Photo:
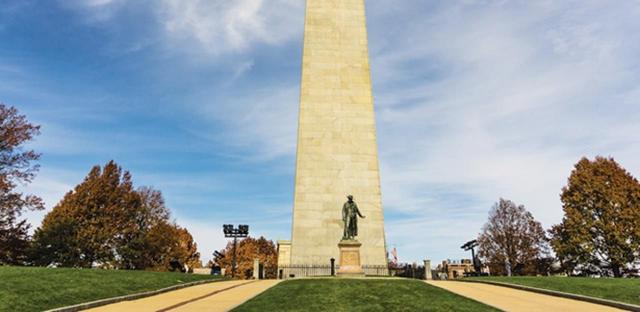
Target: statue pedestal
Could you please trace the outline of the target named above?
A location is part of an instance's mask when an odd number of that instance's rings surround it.
[[[360,258],[360,248],[362,244],[356,240],[342,240],[338,245],[340,252],[340,257],[339,268],[337,272],[337,277],[364,277],[365,275],[361,265]]]

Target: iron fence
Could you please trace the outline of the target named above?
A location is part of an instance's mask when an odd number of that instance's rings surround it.
[[[366,276],[389,276],[389,270],[388,266],[384,265],[363,265],[362,267]]]
[[[284,265],[278,266],[278,279],[284,279],[298,277],[315,277],[330,276],[339,270],[339,265],[336,264],[332,273],[332,269],[331,265]],[[389,270],[387,266],[383,265],[363,265],[362,267],[366,276],[389,276]]]
[[[425,267],[414,264],[400,264],[389,268],[390,275],[393,276],[409,278],[420,279],[425,279]]]
[[[283,279],[298,277],[312,277],[331,276],[331,265],[282,265],[278,267],[278,278]],[[336,265],[335,270],[337,270],[340,266]]]

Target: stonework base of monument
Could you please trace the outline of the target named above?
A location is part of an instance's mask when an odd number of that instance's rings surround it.
[[[342,240],[338,245],[340,252],[340,257],[339,268],[337,272],[337,277],[365,277],[364,271],[361,265],[360,254],[360,248],[362,244],[356,240]]]

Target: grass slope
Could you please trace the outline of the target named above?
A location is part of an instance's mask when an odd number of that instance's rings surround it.
[[[606,299],[616,301],[640,305],[640,280],[636,279],[591,278],[571,277],[482,277],[480,278],[471,278],[469,279],[484,280],[515,284],[576,294]]]
[[[212,279],[213,277],[209,276],[175,273],[168,273],[137,271],[123,271],[88,269],[43,268],[29,267],[16,267],[0,266],[0,311],[38,311],[118,296],[152,290],[199,280]]]
[[[496,311],[490,307],[429,285],[421,281],[413,280],[389,279],[306,279],[287,281],[279,284],[233,310],[234,312],[253,311]]]

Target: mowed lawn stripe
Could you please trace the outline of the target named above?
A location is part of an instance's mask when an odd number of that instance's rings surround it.
[[[604,278],[563,277],[483,277],[481,278],[470,278],[470,279],[482,281],[482,280],[514,284],[569,293],[599,298],[627,303],[640,305],[640,279]]]
[[[22,267],[0,266],[0,311],[39,311],[97,300],[159,289],[171,286],[197,281],[212,279],[212,276],[175,273],[140,271],[85,269]]]
[[[422,281],[403,279],[339,279],[304,279],[287,281],[279,284],[233,310],[234,312],[257,311],[499,311],[495,309],[480,303],[432,286],[428,285]]]

